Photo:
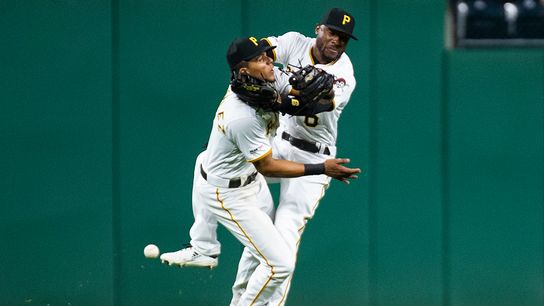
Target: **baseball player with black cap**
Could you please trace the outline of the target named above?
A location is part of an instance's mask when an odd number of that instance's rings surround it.
[[[274,157],[304,163],[319,163],[336,155],[337,124],[340,116],[347,104],[356,85],[352,63],[345,51],[349,39],[358,40],[353,34],[355,23],[354,17],[343,9],[333,8],[326,13],[321,21],[315,28],[316,38],[310,38],[296,32],[289,32],[281,36],[265,38],[269,45],[275,45],[275,49],[269,51],[269,56],[286,67],[294,67],[314,65],[335,76],[334,97],[334,107],[332,111],[309,116],[281,116],[278,133],[274,140]],[[330,179],[323,175],[281,179],[280,198],[276,212],[274,224],[285,241],[295,261],[301,237],[307,223],[313,216],[330,183]],[[233,287],[233,300],[231,305],[236,305],[237,299],[245,290],[248,279],[256,264],[255,258],[246,249],[239,264],[237,278]],[[290,281],[272,298],[270,305],[284,305],[288,293]]]
[[[275,132],[278,122],[278,115],[270,109],[271,96],[269,89],[257,91],[263,93],[263,98],[248,102],[244,95],[236,92],[240,88],[259,88],[269,86],[275,79],[272,60],[265,53],[276,47],[259,43],[253,36],[235,40],[228,48],[227,58],[231,71],[231,86],[217,109],[209,139],[207,149],[200,166],[200,178],[195,181],[193,200],[203,204],[210,216],[227,228],[243,245],[258,263],[248,280],[245,290],[237,299],[236,305],[265,305],[276,291],[288,280],[294,268],[294,258],[272,221],[271,216],[273,205],[271,196],[263,176],[284,177],[314,176],[324,174],[341,180],[354,179],[361,170],[348,168],[341,165],[348,159],[330,159],[314,164],[304,164],[273,158],[270,138]]]

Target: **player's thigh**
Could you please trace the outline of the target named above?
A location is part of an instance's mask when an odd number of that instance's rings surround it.
[[[257,200],[259,204],[259,208],[267,214],[270,218],[274,218],[275,209],[272,196],[268,187],[266,178],[260,174],[257,175],[257,180],[260,181],[260,185],[259,190],[257,194]]]
[[[276,214],[276,219],[287,214],[296,215],[303,218],[312,218],[330,183],[330,179],[323,175],[316,176],[306,176],[297,178],[285,179],[281,180],[280,199]]]
[[[217,202],[211,206],[211,210],[221,224],[227,228],[241,243],[249,249],[252,254],[262,262],[274,266],[284,266],[290,263],[291,259],[286,244],[275,227],[269,215],[260,208],[259,197],[258,198],[260,182],[255,182],[255,185],[248,189],[244,187],[233,189],[218,188],[216,191],[216,198]]]

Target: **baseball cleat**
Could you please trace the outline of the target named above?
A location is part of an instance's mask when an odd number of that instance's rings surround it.
[[[198,253],[191,245],[185,248],[175,252],[164,253],[160,257],[162,263],[167,264],[171,266],[188,267],[207,267],[211,269],[218,265],[218,256],[209,256]]]

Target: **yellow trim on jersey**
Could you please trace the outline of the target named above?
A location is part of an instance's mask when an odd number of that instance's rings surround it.
[[[223,200],[220,199],[219,194],[219,188],[217,188],[216,191],[216,198],[219,203],[220,203],[222,208],[229,214],[231,219],[237,226],[248,240],[260,256],[265,260],[266,264],[270,267],[271,271],[271,275],[270,276],[256,296],[250,305],[253,305],[264,289],[266,287],[273,277],[275,275],[274,268],[269,262],[268,260],[257,247],[246,232],[242,227],[239,222],[235,219],[230,210],[225,207]]]
[[[268,151],[261,156],[251,160],[248,160],[248,162],[252,162],[252,163],[260,160],[264,158],[272,153],[272,149],[271,147]]]
[[[315,65],[315,60],[314,60],[312,52],[313,47],[314,46],[310,47],[309,52],[310,62],[311,60],[312,65]]]
[[[275,50],[275,49],[270,50],[272,51],[273,57],[273,61],[276,62],[277,58],[277,56]],[[273,46],[272,45],[271,41],[267,38],[263,38],[260,40],[264,40],[269,46]]]

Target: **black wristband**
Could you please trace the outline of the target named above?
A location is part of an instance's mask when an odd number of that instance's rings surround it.
[[[325,164],[323,163],[320,163],[316,164],[304,164],[304,175],[315,175],[324,174],[325,172]]]

